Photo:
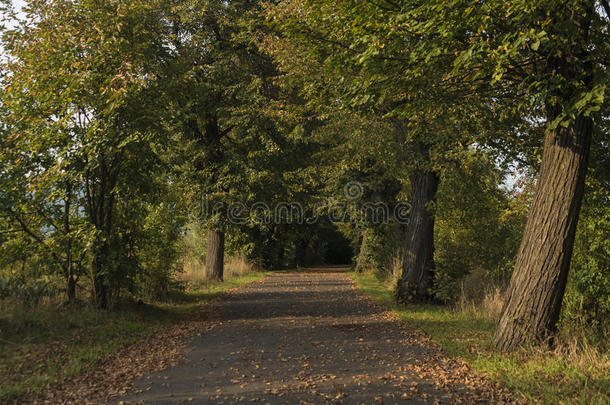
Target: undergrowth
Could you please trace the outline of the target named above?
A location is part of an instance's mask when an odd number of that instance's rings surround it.
[[[17,400],[27,392],[39,392],[50,384],[58,383],[65,379],[82,373],[96,364],[101,359],[120,348],[138,341],[156,332],[161,328],[181,319],[202,302],[230,289],[263,277],[267,273],[259,272],[251,272],[227,278],[224,282],[203,282],[191,289],[183,291],[172,291],[167,301],[142,305],[135,302],[122,302],[110,311],[98,310],[86,305],[58,306],[52,303],[42,304],[33,308],[13,306],[2,308],[0,318],[0,403]]]
[[[486,296],[487,304],[463,303],[454,307],[431,305],[414,305],[402,307],[395,303],[393,293],[393,283],[373,273],[350,273],[361,290],[411,324],[427,333],[450,355],[461,357],[476,371],[485,375],[512,390],[516,396],[522,398],[531,403],[600,405],[610,403],[610,357],[608,353],[597,347],[590,346],[575,336],[559,336],[557,347],[553,350],[546,350],[535,347],[524,348],[509,354],[503,354],[496,351],[493,345],[493,336],[497,313],[499,294],[492,290],[489,294],[495,294],[496,298]]]

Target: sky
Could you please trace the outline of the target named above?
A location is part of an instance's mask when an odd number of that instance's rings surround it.
[[[12,3],[16,10],[19,11],[25,4],[25,0],[12,0]],[[0,56],[4,55],[3,54],[3,49],[1,43],[0,45]]]
[[[24,0],[12,0],[12,3],[15,9],[15,10],[19,12],[21,9],[26,3],[26,1]]]
[[[16,8],[21,8],[25,3],[25,1],[23,0],[13,0],[13,4],[15,7]]]
[[[12,3],[15,8],[15,10],[20,11],[21,8],[25,5],[26,1],[27,0],[12,0]]]

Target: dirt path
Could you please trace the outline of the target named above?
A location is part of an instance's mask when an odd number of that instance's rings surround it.
[[[220,312],[221,322],[208,332],[194,338],[187,349],[185,362],[136,380],[134,393],[119,400],[125,403],[180,403],[184,402],[218,404],[245,403],[293,404],[304,403],[386,403],[494,403],[510,401],[510,394],[472,373],[462,362],[445,357],[436,346],[421,333],[398,321],[358,292],[348,275],[337,269],[319,269],[303,273],[279,273],[239,289],[215,304]]]

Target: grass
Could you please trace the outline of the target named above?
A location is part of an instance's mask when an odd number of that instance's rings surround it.
[[[268,274],[260,271],[228,277],[225,282],[201,282],[193,289],[183,292],[174,292],[168,302],[143,305],[125,303],[110,311],[99,311],[87,306],[71,307],[58,307],[51,304],[40,306],[34,309],[13,309],[0,313],[0,403],[15,401],[28,392],[41,392],[48,384],[59,382],[69,377],[82,373],[93,366],[102,358],[122,347],[135,342],[182,318],[201,303],[223,292],[258,279]]]
[[[555,350],[551,351],[533,347],[525,348],[510,354],[501,354],[494,349],[492,341],[496,321],[484,311],[477,312],[474,307],[455,309],[440,306],[424,305],[401,307],[394,302],[392,284],[372,273],[362,274],[351,273],[358,287],[365,293],[412,325],[425,331],[450,355],[461,357],[475,370],[502,384],[513,391],[515,395],[531,403],[556,404],[582,404],[593,405],[610,403],[610,357],[608,353],[600,353],[597,349],[574,343],[565,343]]]
[[[191,288],[198,288],[206,285],[205,274],[205,262],[200,258],[194,257],[191,255],[183,259],[183,270],[177,276],[178,280],[184,283]],[[237,254],[226,257],[223,270],[224,278],[228,280],[238,277],[241,277],[259,271],[258,267],[246,257],[245,253],[237,253]]]

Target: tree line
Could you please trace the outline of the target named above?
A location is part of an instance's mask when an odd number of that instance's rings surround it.
[[[350,1],[290,0],[278,1],[155,0],[151,1],[29,0],[22,16],[4,1],[0,82],[0,268],[11,277],[59,276],[68,301],[75,302],[78,288],[88,288],[95,305],[106,310],[121,293],[166,292],[180,266],[180,239],[194,223],[207,229],[206,277],[222,281],[225,251],[241,250],[270,269],[306,265],[328,258],[349,240],[354,252],[356,271],[391,267],[390,261],[400,262],[395,296],[399,303],[451,302],[457,283],[477,268],[506,285],[505,300],[495,336],[496,347],[508,351],[530,341],[552,342],[567,287],[577,292],[590,324],[602,325],[610,310],[608,268],[609,187],[608,120],[609,10],[607,0],[539,1]],[[258,202],[297,202],[321,213],[331,208],[329,202],[345,198],[345,185],[355,180],[363,187],[346,208],[349,221],[334,225],[326,218],[310,224],[264,223],[254,219],[234,224],[225,210],[203,211],[200,203],[238,201],[249,207]],[[376,223],[358,211],[364,202],[395,203],[409,201],[409,222]],[[506,177],[516,166],[522,173],[506,186]]]

